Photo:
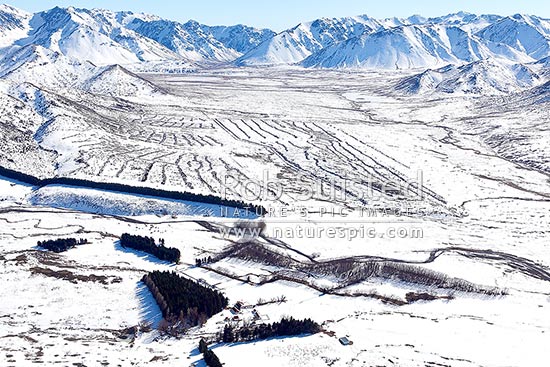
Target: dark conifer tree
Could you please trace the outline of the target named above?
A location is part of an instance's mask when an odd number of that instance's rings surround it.
[[[233,328],[229,325],[225,325],[223,333],[222,341],[225,343],[231,343],[235,340],[234,335]]]
[[[222,367],[222,365],[220,361],[214,352],[210,350],[207,350],[203,355],[205,362],[206,363],[208,367]]]
[[[201,338],[201,340],[199,342],[199,346],[198,348],[200,353],[203,354],[206,352],[207,352],[208,348],[207,344],[205,340]]]

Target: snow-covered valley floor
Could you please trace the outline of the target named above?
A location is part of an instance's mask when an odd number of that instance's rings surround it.
[[[41,177],[55,175],[182,190],[204,194],[221,194],[225,174],[261,182],[266,172],[285,189],[277,201],[245,200],[274,209],[266,218],[264,236],[250,240],[250,245],[272,255],[270,260],[239,251],[240,237],[223,235],[238,219],[215,218],[193,204],[58,185],[39,188],[0,178],[0,357],[1,365],[170,366],[205,365],[197,349],[199,339],[223,329],[227,309],[180,339],[161,337],[156,330],[129,336],[126,329],[145,321],[157,326],[162,315],[153,298],[140,280],[147,271],[167,269],[209,283],[225,293],[232,304],[238,300],[250,305],[284,295],[286,302],[257,306],[263,322],[277,321],[283,316],[310,317],[323,326],[323,334],[212,346],[226,366],[373,366],[544,366],[550,334],[550,157],[548,103],[526,103],[532,95],[520,94],[503,97],[444,96],[404,96],[392,88],[407,72],[351,72],[266,69],[217,69],[179,76],[143,75],[168,94],[140,99],[123,99],[79,93],[45,92],[40,104],[52,119],[33,134],[6,141],[6,152],[19,152],[37,138],[40,149],[2,159],[2,165]],[[296,198],[305,184],[347,180],[361,191],[374,182],[395,185],[416,181],[420,171],[423,185],[412,193],[404,190],[365,201],[355,195],[329,200],[318,193],[304,201]],[[149,235],[181,250],[181,264],[172,265],[119,246],[121,233]],[[37,249],[38,241],[66,237],[87,238],[89,242],[59,255]],[[378,236],[333,237],[329,228],[349,233],[364,225],[375,229]],[[406,275],[422,269],[446,281],[439,288]],[[422,236],[388,237],[389,228],[421,229]],[[281,235],[278,229],[325,229],[314,236]],[[430,301],[408,302],[406,294],[426,292],[441,298]],[[374,262],[394,271],[365,276],[361,270]],[[222,254],[215,263],[195,267],[195,258]],[[395,215],[395,205],[414,208],[410,216]],[[378,216],[362,217],[357,209],[368,205]],[[283,209],[304,206],[306,215]],[[337,339],[346,336],[354,343],[344,347]],[[242,199],[242,186],[228,197]],[[333,216],[322,211],[337,208]]]

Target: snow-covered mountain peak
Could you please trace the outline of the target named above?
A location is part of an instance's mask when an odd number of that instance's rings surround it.
[[[494,49],[496,45],[506,46],[536,60],[546,56],[550,53],[550,21],[533,16],[529,16],[520,14],[505,17],[490,25],[476,33],[477,36],[488,42],[490,47]]]
[[[189,21],[183,24],[174,21],[164,20],[156,20],[148,21],[141,19],[135,19],[127,25],[128,28],[145,37],[153,40],[157,42],[167,49],[189,60],[202,61],[229,61],[234,59],[239,56],[238,52],[225,46],[213,37],[209,31],[207,26],[203,26],[195,21]]]
[[[31,14],[11,6],[3,4],[4,5],[0,5],[0,48],[11,46],[14,41],[25,36],[29,29],[29,21],[33,15]]]
[[[355,17],[335,18],[323,18],[299,24],[274,36],[270,39],[262,43],[252,50],[237,60],[237,64],[246,65],[290,64],[297,63],[309,56],[329,46],[349,39],[380,28],[380,24],[376,21],[366,16],[359,16]]]
[[[85,19],[86,9],[77,9],[73,7],[68,7],[66,8],[57,6],[53,8],[42,12],[37,14],[40,19],[42,20],[42,24],[39,26],[55,27],[59,27],[65,24],[66,22],[71,21],[82,24],[87,24],[91,26],[94,22],[90,19]]]
[[[119,65],[111,65],[100,67],[88,62],[83,62],[38,45],[28,45],[15,50],[0,61],[0,77],[17,85],[31,83],[40,88],[53,91],[58,91],[70,89],[74,92],[78,90],[97,94],[122,97],[147,97],[165,94],[163,90]]]
[[[104,95],[128,97],[151,97],[157,95],[162,95],[166,93],[157,86],[133,73],[119,65],[109,65],[98,70],[94,75],[84,82],[83,89],[92,93]]]
[[[31,15],[31,13],[7,4],[0,4],[0,14],[12,14],[18,17],[23,18],[29,18]]]
[[[151,21],[162,20],[162,18],[158,16],[153,14],[143,13],[136,13],[129,11],[121,11],[116,13],[117,19],[117,21],[121,24],[126,25],[133,21],[133,20],[138,19],[145,21]]]
[[[367,32],[339,43],[334,44],[312,55],[303,61],[302,65],[307,67],[340,68],[351,67],[362,68],[406,69],[439,66],[449,63],[455,63],[461,60],[471,60],[477,58],[480,51],[478,45],[470,43],[466,33],[453,27],[425,24],[427,25],[405,25],[388,28],[383,28],[375,32]],[[455,54],[459,45],[464,45],[459,53]]]
[[[474,33],[501,19],[502,17],[497,15],[487,14],[479,15],[462,11],[438,17],[434,17],[426,19],[425,24],[438,24],[448,26],[456,26],[469,33]]]
[[[435,92],[450,94],[463,94],[484,95],[501,94],[520,91],[540,84],[541,78],[537,73],[527,66],[522,64],[512,64],[491,59],[484,59],[461,65],[449,65],[435,70],[429,69],[421,73],[402,79],[396,86],[396,90],[409,94],[423,94]]]
[[[261,29],[247,26],[245,25],[240,24],[232,26],[212,26],[208,27],[208,30],[217,41],[221,42],[224,46],[243,54],[249,51],[263,42],[273,37],[276,33],[269,29]]]
[[[406,18],[407,21],[411,24],[422,24],[426,22],[427,20],[428,19],[418,14],[416,14]]]
[[[20,46],[31,44],[37,44],[61,53],[64,55],[82,60],[89,60],[96,64],[109,64],[116,63],[127,64],[152,60],[171,60],[180,58],[180,56],[168,50],[161,45],[126,28],[118,22],[119,16],[114,12],[106,10],[96,9],[90,10],[71,7],[67,8],[56,7],[50,10],[35,14],[30,22],[31,29],[27,37],[15,42]]]

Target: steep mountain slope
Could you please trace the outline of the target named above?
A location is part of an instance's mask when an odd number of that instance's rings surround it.
[[[29,22],[32,16],[31,14],[8,5],[2,4],[0,7],[0,48],[11,46],[15,40],[19,39],[25,36],[29,29]]]
[[[53,170],[51,163],[55,157],[54,153],[40,148],[34,137],[36,132],[47,122],[41,115],[36,112],[36,106],[30,105],[23,100],[14,97],[12,92],[17,92],[12,84],[6,81],[0,80],[0,141],[2,141],[2,149],[0,149],[0,159],[2,166],[13,169],[18,170],[24,167],[40,176],[52,174]],[[38,97],[38,93],[34,94]]]
[[[79,90],[96,94],[123,97],[149,96],[165,94],[162,89],[118,65],[112,65],[104,67],[99,67],[87,61],[82,62],[74,58],[68,57],[40,46],[30,45],[15,50],[0,61],[0,78],[8,80],[16,85],[20,84],[31,83],[39,87],[58,92],[64,90]]]
[[[442,25],[459,27],[469,33],[474,33],[498,21],[503,18],[503,16],[486,14],[479,15],[461,11],[459,12],[437,17],[429,18],[418,24],[440,24]]]
[[[550,56],[548,56],[533,63],[529,64],[530,67],[537,71],[537,73],[543,77],[548,78],[550,78]]]
[[[449,65],[439,69],[426,71],[403,79],[396,86],[396,90],[409,94],[421,94],[435,92],[439,92],[451,94],[481,94],[490,95],[514,92],[537,85],[541,80],[540,76],[528,67],[520,64],[508,65],[489,60],[480,60],[460,66]]]
[[[268,29],[259,29],[242,25],[236,25],[234,26],[211,26],[213,27],[203,26],[203,28],[209,31],[212,35],[212,36],[226,47],[234,50],[242,54],[246,53],[260,44],[270,39],[276,35],[276,33]]]
[[[414,68],[437,67],[450,63],[459,64],[488,58],[503,59],[518,63],[530,62],[548,55],[550,40],[550,21],[534,16],[516,15],[512,17],[503,17],[495,15],[480,15],[461,12],[440,17],[426,19],[419,16],[410,17],[405,19],[392,18],[377,20],[365,16],[339,19],[324,19],[301,24],[294,28],[283,32],[266,41],[237,60],[237,65],[269,65],[301,63],[304,67],[344,68],[348,67],[363,68],[406,69]]]
[[[183,24],[177,22],[158,19],[160,20],[145,21],[141,19],[135,19],[126,26],[134,31],[144,36],[154,40],[176,53],[190,60],[202,61],[205,60],[232,60],[238,57],[238,53],[234,50],[225,47],[222,43],[218,41],[211,35],[204,31],[198,23],[193,21]]]
[[[433,66],[464,61],[472,61],[486,56],[488,52],[485,48],[460,28],[435,25],[424,26],[413,25],[409,26],[401,26],[389,29],[384,29],[374,33],[368,33],[328,47],[304,60],[301,64],[307,67],[341,68],[346,67],[356,67],[398,69],[407,69]]]
[[[550,21],[533,16],[529,16],[517,14],[511,17],[506,17],[492,24],[475,34],[485,41],[494,49],[497,45],[505,45],[536,60],[548,56],[550,52]]]
[[[30,22],[31,30],[28,37],[15,42],[22,46],[32,44],[39,45],[61,53],[67,56],[90,61],[97,64],[128,63],[151,60],[168,59],[176,59],[180,57],[154,41],[125,28],[118,21],[121,17],[113,12],[96,9],[92,10],[56,7],[50,10],[35,14]]]
[[[144,36],[154,40],[178,54],[190,60],[199,61],[231,61],[274,35],[272,31],[265,29],[257,29],[241,25],[229,27],[222,26],[210,27],[191,20],[183,24],[178,22],[159,19],[146,20],[137,18],[127,24],[127,27]]]
[[[28,82],[37,84],[42,87],[53,89],[64,89],[78,87],[81,83],[92,75],[96,71],[97,67],[89,62],[85,61],[80,61],[74,58],[64,56],[60,52],[56,52],[41,46],[33,45],[28,45],[15,50],[4,57],[0,62],[0,77],[7,79],[17,84]]]
[[[165,94],[165,92],[159,87],[118,65],[112,65],[103,68],[83,83],[83,89],[95,94],[115,96],[135,97],[138,96],[151,96]]]
[[[237,65],[258,65],[281,64],[291,64],[299,62],[310,55],[336,42],[344,41],[350,38],[381,28],[382,26],[379,22],[366,16],[359,17],[337,18],[329,19],[325,18],[301,24],[291,29],[282,32],[276,35],[272,38],[264,42],[237,60]]]

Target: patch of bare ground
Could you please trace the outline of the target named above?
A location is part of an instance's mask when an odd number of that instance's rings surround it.
[[[107,265],[101,265],[97,266],[80,264],[66,258],[65,255],[48,251],[32,250],[25,250],[12,253],[19,253],[17,256],[11,259],[3,259],[8,262],[12,261],[16,262],[16,265],[34,264],[37,262],[41,265],[47,267],[55,267],[65,269],[83,269],[93,271],[121,271],[140,272],[144,272],[145,270],[132,267],[119,265],[115,266]],[[128,265],[130,264],[126,263],[124,264]]]
[[[96,282],[106,285],[108,284],[119,283],[123,280],[120,277],[112,276],[97,275],[93,274],[88,275],[76,274],[70,271],[66,270],[55,270],[48,268],[36,267],[32,267],[30,270],[33,275],[42,275],[58,279],[69,281],[73,283],[84,282]]]
[[[413,303],[419,301],[431,301],[439,299],[445,299],[449,300],[454,299],[454,297],[450,295],[445,295],[441,296],[423,292],[421,293],[420,293],[411,292],[407,293],[405,298],[408,304],[409,303]]]
[[[384,302],[399,305],[408,303],[408,301],[374,294],[367,294],[348,291],[344,288],[369,280],[379,279],[417,286],[488,295],[493,296],[505,295],[506,291],[498,288],[476,284],[456,277],[450,277],[446,274],[428,269],[417,263],[407,263],[403,261],[386,258],[351,257],[312,262],[308,261],[299,261],[281,252],[266,248],[263,244],[256,241],[251,241],[247,243],[236,243],[230,246],[214,258],[214,262],[229,258],[244,260],[281,268],[269,276],[260,277],[259,283],[263,284],[281,280],[300,283],[327,293],[348,296],[366,296],[379,299]],[[322,276],[335,276],[339,281],[334,287],[316,286],[314,279]],[[240,278],[232,274],[226,274],[233,278]],[[210,265],[209,270],[215,270]],[[250,282],[248,276],[245,281]]]

